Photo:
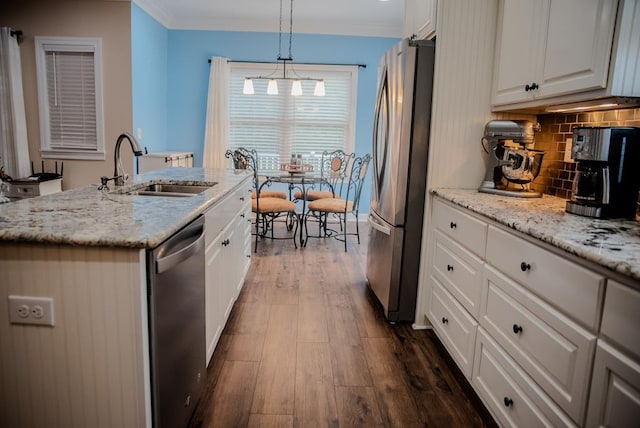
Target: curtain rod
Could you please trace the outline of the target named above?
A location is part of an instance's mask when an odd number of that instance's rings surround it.
[[[16,37],[18,43],[21,43],[23,39],[23,32],[20,30],[11,30],[10,33],[10,35]]]
[[[324,63],[295,63],[291,62],[291,64],[296,65],[322,65],[345,66],[356,66],[360,68],[367,68],[366,64],[346,64]],[[244,63],[267,64],[280,64],[280,62],[266,61],[253,61],[231,60],[227,60],[227,62],[232,63]],[[211,59],[209,59],[207,63],[211,63]]]

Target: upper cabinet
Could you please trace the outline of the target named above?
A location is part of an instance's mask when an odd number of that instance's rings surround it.
[[[434,39],[436,30],[436,20],[437,0],[405,0],[404,23],[403,33],[404,37],[420,39]]]
[[[499,25],[496,43],[492,105],[494,110],[504,110],[542,107],[554,104],[587,100],[609,96],[640,96],[640,78],[634,78],[635,71],[640,69],[640,51],[638,27],[640,23],[640,8],[637,1],[613,0],[500,0],[498,21]]]

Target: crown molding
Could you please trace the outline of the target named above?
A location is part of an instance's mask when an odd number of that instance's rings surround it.
[[[278,32],[279,24],[279,19],[244,19],[201,17],[184,17],[172,15],[152,0],[132,0],[142,9],[168,29],[173,30],[235,31],[250,32]],[[402,21],[396,23],[384,22],[379,23],[344,21],[337,20],[327,21],[296,19],[293,28],[294,34],[318,34],[379,37],[402,38]]]

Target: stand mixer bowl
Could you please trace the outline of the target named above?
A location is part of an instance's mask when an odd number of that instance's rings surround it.
[[[518,149],[504,147],[503,164],[501,168],[502,173],[506,180],[515,184],[527,184],[533,181],[538,175],[540,171],[544,152],[538,150]]]

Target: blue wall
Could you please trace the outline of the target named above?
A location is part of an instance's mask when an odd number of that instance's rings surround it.
[[[202,166],[202,161],[209,72],[210,67],[208,61],[211,56],[221,56],[240,61],[274,61],[278,53],[278,33],[167,30],[134,5],[132,16],[134,104],[134,128],[143,127],[142,144],[153,150],[193,151],[195,156],[194,166]],[[371,142],[376,91],[377,67],[380,58],[386,50],[400,39],[393,38],[294,34],[292,55],[296,63],[365,64],[366,68],[359,68],[355,144],[356,154],[361,156],[372,151]],[[366,186],[361,197],[362,205],[361,212],[369,212],[370,186]],[[165,95],[161,94],[163,85],[167,85]],[[166,74],[161,69],[166,63]]]
[[[137,139],[142,146],[148,147],[149,151],[156,151],[167,150],[167,134],[168,130],[167,121],[167,83],[168,43],[169,31],[163,26],[132,2],[131,18],[132,22],[132,71],[133,115],[133,133],[137,138],[136,131],[139,127],[142,131],[142,138]]]

